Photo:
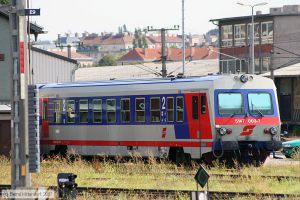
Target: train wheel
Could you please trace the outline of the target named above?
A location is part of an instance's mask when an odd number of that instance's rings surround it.
[[[188,153],[184,153],[184,152],[183,148],[171,147],[169,151],[169,160],[179,166],[182,165],[187,166],[191,166],[191,155]]]
[[[56,153],[54,154],[59,154],[63,156],[65,156],[67,153],[67,146],[65,145],[56,145],[55,148],[54,152]]]

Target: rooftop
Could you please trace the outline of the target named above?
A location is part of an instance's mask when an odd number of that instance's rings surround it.
[[[130,61],[160,61],[161,59],[161,51],[160,49],[142,48],[135,48],[118,60],[121,62]],[[205,48],[196,48],[192,47],[194,48],[187,48],[186,51],[186,60],[195,60],[212,59],[216,59],[218,58],[218,54],[213,51],[209,51],[209,49]],[[167,61],[178,61],[182,60],[182,50],[177,48],[168,48],[166,49]]]

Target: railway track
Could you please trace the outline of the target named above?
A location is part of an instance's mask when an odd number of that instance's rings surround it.
[[[164,197],[173,198],[171,197],[185,196],[191,198],[196,191],[188,190],[169,190],[147,189],[134,189],[112,188],[107,188],[85,187],[78,187],[77,189],[78,195],[82,195],[84,193],[91,193],[103,196],[116,196],[122,193],[129,195],[127,196],[134,195],[149,197],[153,198],[158,197]],[[208,194],[209,199],[217,199],[215,200],[224,199],[230,199],[238,197],[256,197],[260,199],[270,198],[275,199],[300,199],[300,195],[285,194],[267,193],[259,193],[237,192],[229,192],[209,191]],[[0,185],[0,198],[3,190],[10,189],[10,185]],[[58,188],[55,186],[54,185],[46,188],[55,190]],[[203,190],[199,192],[204,192]]]
[[[223,178],[241,179],[250,179],[259,177],[265,179],[270,179],[279,181],[290,180],[300,181],[300,176],[253,176],[249,175],[233,174],[210,174],[211,179],[212,178],[216,178],[216,179],[220,178],[225,179]],[[189,176],[193,177],[196,175],[192,173],[167,173],[162,175],[171,176],[185,176],[183,177]],[[109,180],[113,178],[102,177],[98,177],[100,178],[87,178],[85,179],[92,180]],[[146,174],[142,174],[142,173],[138,175],[148,175]],[[123,178],[119,178],[117,179],[121,179]]]

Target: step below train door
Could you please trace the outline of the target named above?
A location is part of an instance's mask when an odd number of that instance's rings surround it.
[[[48,98],[43,98],[42,101],[42,133],[41,138],[45,139],[49,137],[49,129],[48,112]]]

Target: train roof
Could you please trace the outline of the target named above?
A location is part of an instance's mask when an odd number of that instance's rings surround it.
[[[40,85],[38,87],[39,89],[54,88],[66,88],[83,87],[104,86],[130,85],[149,84],[156,84],[173,83],[194,82],[201,82],[214,81],[223,77],[225,76],[217,75],[210,75],[208,76],[195,77],[173,78],[162,78],[144,79],[140,79],[120,80],[112,80],[98,81],[80,82],[60,83]]]

